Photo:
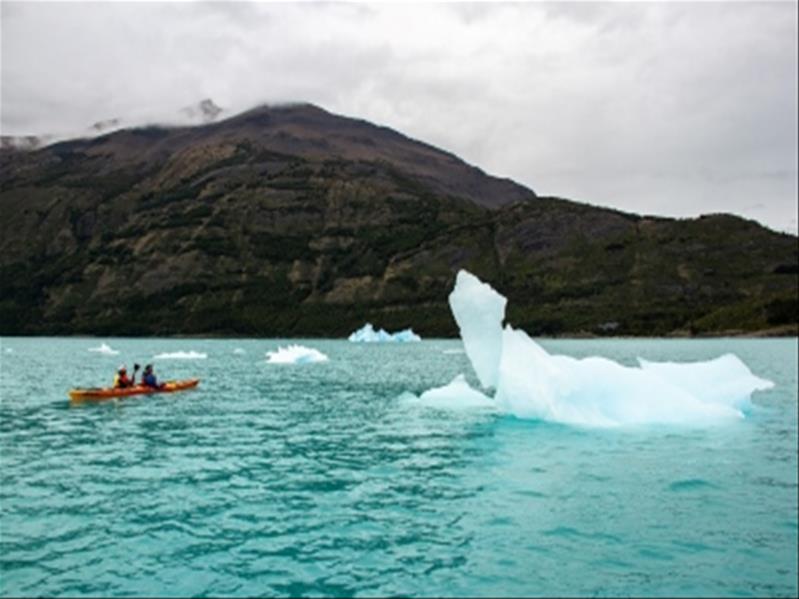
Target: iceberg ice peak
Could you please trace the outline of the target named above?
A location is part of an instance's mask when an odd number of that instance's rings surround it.
[[[392,334],[383,329],[375,330],[372,324],[367,322],[364,326],[351,334],[347,339],[351,342],[379,343],[390,342],[417,342],[422,340],[411,328],[402,330]]]
[[[454,317],[458,325],[465,350],[482,386],[486,388],[493,388],[497,386],[500,362],[502,354],[502,323],[505,317],[506,298],[472,274],[461,269],[457,274],[455,286],[449,297],[449,303]]]
[[[704,424],[742,418],[753,391],[771,388],[773,383],[755,376],[737,356],[728,354],[712,360],[687,364],[640,361],[640,367],[628,367],[603,357],[579,359],[560,355],[551,355],[524,332],[503,324],[507,299],[469,272],[460,271],[449,300],[468,357],[482,386],[495,389],[494,398],[498,410],[518,417],[540,419],[584,426],[611,426],[660,423],[677,424]],[[447,393],[466,393],[471,402],[475,390],[464,391],[465,381],[459,380],[447,387]]]

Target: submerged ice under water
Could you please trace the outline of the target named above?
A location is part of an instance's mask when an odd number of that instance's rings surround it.
[[[662,423],[675,424],[703,424],[742,418],[753,391],[770,389],[774,383],[755,376],[736,355],[727,354],[710,361],[691,363],[656,363],[639,359],[639,367],[629,367],[602,357],[577,358],[550,354],[523,331],[503,324],[507,299],[472,274],[461,270],[448,301],[458,325],[468,358],[482,386],[494,390],[493,400],[497,410],[517,416],[584,426],[609,426]],[[468,386],[463,377],[458,377],[449,385],[423,393],[419,400],[439,406],[485,405],[490,398]]]

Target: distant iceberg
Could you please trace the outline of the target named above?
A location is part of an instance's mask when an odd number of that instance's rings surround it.
[[[105,343],[100,343],[102,344],[98,347],[89,348],[88,351],[98,353],[105,355],[118,355],[120,352],[117,350],[113,349]]]
[[[207,359],[207,353],[197,352],[192,350],[190,351],[180,351],[167,353],[163,353],[153,356],[153,360],[164,359],[181,359],[185,360],[200,359]]]
[[[292,344],[287,347],[280,347],[275,351],[270,351],[266,352],[267,362],[274,364],[303,364],[310,363],[325,362],[329,360],[328,356],[318,350],[300,345]]]
[[[382,328],[376,331],[371,323],[366,323],[362,328],[352,333],[347,339],[351,342],[378,343],[393,342],[416,342],[421,341],[421,337],[414,333],[411,328],[405,329],[392,334],[386,331]]]
[[[589,427],[659,424],[707,424],[741,419],[754,391],[770,389],[774,383],[755,376],[737,356],[730,353],[709,361],[690,363],[657,363],[639,360],[639,367],[629,367],[602,357],[575,358],[562,355],[551,355],[524,332],[503,324],[507,299],[473,275],[461,270],[448,301],[460,331],[466,353],[483,388],[493,390],[493,399],[470,387],[462,376],[445,386],[424,392],[419,398],[420,402],[445,407],[484,406],[486,401],[494,401],[497,411],[523,418],[537,419]]]

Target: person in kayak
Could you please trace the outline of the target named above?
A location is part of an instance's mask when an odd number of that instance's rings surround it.
[[[160,389],[164,387],[164,383],[159,384],[155,375],[151,364],[147,364],[143,372],[142,379],[142,385],[153,388]]]
[[[135,386],[135,380],[136,372],[140,366],[137,363],[134,367],[134,373],[132,378],[127,377],[126,365],[120,365],[118,369],[117,373],[114,378],[114,388],[126,388]]]

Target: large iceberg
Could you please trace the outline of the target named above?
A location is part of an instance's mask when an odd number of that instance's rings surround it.
[[[292,344],[284,348],[280,345],[276,351],[268,351],[266,354],[268,363],[277,364],[300,364],[322,362],[328,361],[328,356],[316,349],[294,344]]]
[[[347,339],[351,342],[363,342],[370,343],[393,342],[417,342],[422,340],[411,328],[402,330],[392,334],[386,331],[382,328],[376,331],[371,323],[366,323],[362,328],[352,333]]]
[[[661,423],[707,423],[742,418],[753,391],[772,388],[773,383],[755,376],[737,356],[730,353],[710,361],[691,363],[658,363],[639,360],[639,367],[629,367],[601,357],[579,359],[561,355],[551,355],[524,332],[503,324],[507,299],[472,274],[462,270],[458,274],[449,302],[460,331],[466,353],[482,386],[494,390],[493,398],[499,411],[520,417],[546,420],[584,426],[610,426]],[[474,403],[477,391],[469,387],[464,380],[458,379],[446,387],[426,392],[419,398],[447,388],[447,398],[454,391],[461,393],[467,403]],[[440,392],[431,398],[440,403]]]

